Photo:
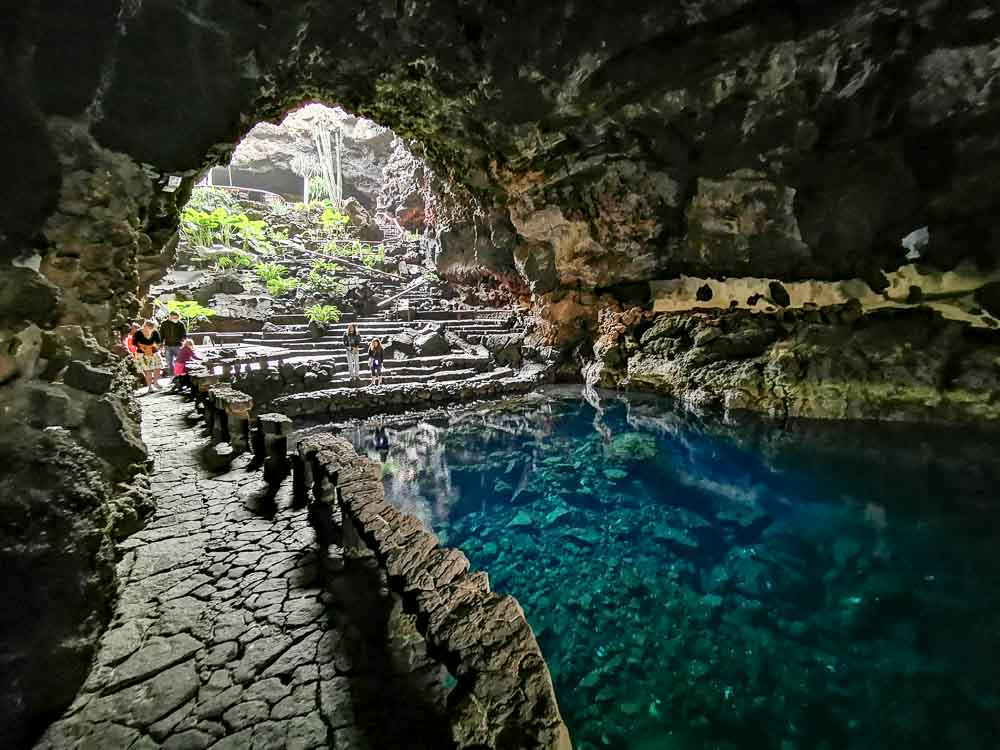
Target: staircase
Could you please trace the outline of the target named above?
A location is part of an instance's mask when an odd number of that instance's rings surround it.
[[[338,363],[346,363],[346,353],[342,342],[348,326],[347,321],[329,326],[325,334],[318,339],[313,337],[304,318],[300,320],[290,320],[282,326],[282,331],[264,331],[244,335],[242,342],[246,346],[273,347],[292,351],[292,358],[300,361],[309,360],[331,359]],[[509,329],[506,317],[425,320],[415,320],[411,322],[393,320],[384,315],[359,318],[354,322],[365,346],[375,337],[385,342],[387,338],[407,332],[418,333],[428,326],[444,326],[447,331],[458,335],[473,345],[479,344],[486,335],[508,333]],[[296,357],[295,352],[301,352],[301,356]],[[367,357],[363,351],[362,360]]]
[[[455,384],[472,386],[515,379],[519,374],[509,367],[497,363],[481,342],[485,336],[513,333],[510,314],[481,311],[438,311],[435,320],[398,321],[384,314],[360,318],[355,322],[363,342],[359,358],[359,377],[353,381],[348,375],[347,353],[342,340],[349,323],[343,322],[329,326],[322,337],[315,339],[304,320],[291,320],[279,329],[245,335],[242,344],[248,350],[281,352],[280,361],[258,362],[244,368],[237,386],[253,395],[258,403],[267,403],[282,396],[366,385],[370,382],[367,346],[372,339],[379,338],[387,347],[382,373],[382,384],[386,386],[404,385],[427,386]],[[404,333],[417,335],[442,329],[450,347],[449,352],[433,356],[406,353],[390,344],[390,340]]]

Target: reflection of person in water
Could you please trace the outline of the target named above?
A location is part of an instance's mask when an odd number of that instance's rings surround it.
[[[582,395],[589,405],[594,409],[595,413],[593,425],[596,432],[601,435],[602,439],[607,445],[612,441],[612,433],[605,423],[603,418],[604,412],[602,405],[600,396],[592,385],[586,385],[583,390]]]
[[[374,433],[374,447],[379,451],[380,459],[384,464],[388,459],[390,445],[387,433],[384,426],[380,426],[376,427]]]

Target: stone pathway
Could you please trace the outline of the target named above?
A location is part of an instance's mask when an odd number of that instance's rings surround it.
[[[156,462],[152,483],[159,507],[147,527],[120,546],[119,600],[90,675],[71,707],[44,735],[37,748],[163,749],[242,749],[381,748],[403,739],[399,747],[443,747],[448,743],[440,730],[442,672],[428,663],[418,644],[393,643],[391,620],[403,616],[385,599],[376,568],[364,561],[346,566],[337,557],[321,560],[304,510],[292,507],[289,479],[273,499],[245,456],[225,474],[213,475],[201,466],[199,454],[207,444],[199,426],[191,427],[185,419],[191,408],[181,397],[163,393],[143,396],[143,436]]]

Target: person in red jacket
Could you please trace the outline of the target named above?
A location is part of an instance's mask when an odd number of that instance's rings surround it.
[[[190,386],[190,379],[188,373],[188,367],[190,362],[199,358],[195,350],[195,345],[192,339],[186,337],[175,357],[173,371],[176,387]]]
[[[137,349],[133,339],[134,335],[139,329],[139,323],[132,321],[129,328],[122,339],[122,346],[126,349],[129,354],[134,355],[136,354]]]

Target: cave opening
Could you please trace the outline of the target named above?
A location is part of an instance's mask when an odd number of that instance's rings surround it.
[[[10,13],[0,43],[3,136],[0,145],[0,341],[0,592],[17,604],[0,617],[0,746],[352,747],[405,732],[384,700],[397,697],[434,719],[425,744],[510,750],[578,747],[991,747],[997,694],[986,655],[997,653],[996,426],[1000,421],[1000,244],[997,233],[998,109],[990,82],[1000,39],[1000,16],[982,0],[818,4],[732,1],[532,4],[114,0],[59,6],[28,0]],[[174,394],[143,389],[122,325],[179,311],[199,355]],[[306,102],[341,103],[335,126],[300,131],[311,155],[240,153],[260,125],[264,141]],[[353,565],[378,613],[355,612],[344,576]],[[384,676],[407,688],[378,696]]]

